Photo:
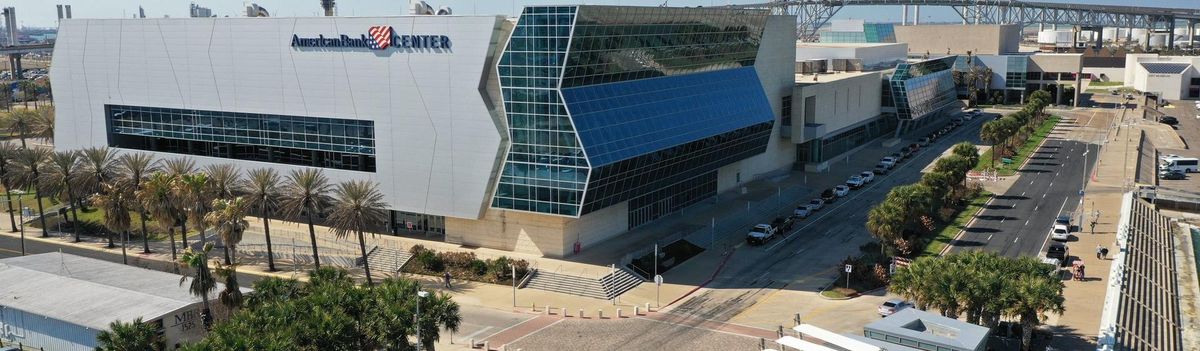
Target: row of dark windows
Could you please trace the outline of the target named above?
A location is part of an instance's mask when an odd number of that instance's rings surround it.
[[[114,134],[109,136],[109,146],[130,149],[240,160],[257,161],[282,164],[370,172],[376,172],[376,157],[368,155],[290,148],[187,140],[127,135]]]

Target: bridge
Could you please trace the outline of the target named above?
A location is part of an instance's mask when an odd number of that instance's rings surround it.
[[[21,54],[25,54],[39,52],[52,52],[53,50],[54,44],[27,44],[29,45],[0,46],[0,55]]]
[[[1059,24],[1095,28],[1111,27],[1124,28],[1144,28],[1150,31],[1163,30],[1173,32],[1178,22],[1185,22],[1189,29],[1189,36],[1195,33],[1196,24],[1200,22],[1200,9],[1180,9],[1133,6],[1122,6],[1035,2],[1015,0],[777,0],[764,3],[737,5],[732,7],[770,9],[773,14],[798,16],[798,33],[802,41],[815,41],[818,29],[825,25],[844,6],[949,6],[960,16],[964,24],[1016,24],[1020,25],[1041,24]],[[1174,47],[1173,35],[1169,46]]]

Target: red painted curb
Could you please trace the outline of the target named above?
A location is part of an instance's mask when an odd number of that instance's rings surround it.
[[[727,254],[721,263],[717,268],[712,274],[709,279],[699,285],[676,299],[665,305],[662,307],[667,307],[672,305],[677,302],[689,296],[696,291],[704,287],[713,281],[726,264],[736,249],[736,246]]]

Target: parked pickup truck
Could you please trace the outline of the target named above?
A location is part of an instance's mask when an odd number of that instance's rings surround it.
[[[746,237],[747,243],[751,245],[761,245],[773,239],[777,236],[777,229],[771,225],[767,224],[757,224],[749,231]]]

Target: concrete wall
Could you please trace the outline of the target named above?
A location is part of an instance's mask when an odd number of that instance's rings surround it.
[[[796,60],[800,61],[816,59],[860,59],[865,67],[891,63],[904,60],[907,55],[907,45],[903,43],[864,44],[842,43],[833,44],[805,43],[796,47]]]
[[[485,96],[492,82],[487,64],[497,45],[495,34],[505,20],[499,16],[412,16],[398,17],[213,18],[145,19],[69,19],[62,22],[50,74],[57,103],[57,148],[63,150],[108,145],[103,105],[109,104],[368,120],[375,121],[377,173],[327,169],[326,174],[335,182],[353,179],[376,180],[392,209],[462,218],[480,218],[494,188],[490,175],[498,173],[503,139],[502,118]],[[376,49],[340,47],[292,47],[293,34],[303,37],[348,35],[357,38],[376,25],[391,25],[400,34],[447,35],[452,43],[451,49]],[[243,168],[271,167],[285,173],[301,167],[270,163],[192,156],[201,163],[236,163]]]
[[[1029,62],[1027,66],[1027,71],[1032,72],[1071,72],[1078,73],[1082,72],[1082,54],[1044,54],[1041,53],[1029,56]]]
[[[814,123],[825,125],[826,132],[830,134],[881,114],[882,72],[867,72],[852,77],[848,77],[822,83],[798,86],[794,88],[793,121],[804,121],[805,98],[815,96],[816,106]],[[798,135],[803,128],[803,122],[793,124],[793,135]],[[806,136],[805,138],[819,138],[825,135]]]
[[[1124,81],[1127,68],[1113,67],[1083,67],[1081,72],[1091,74],[1095,79],[1100,80],[1102,74],[1109,79],[1107,81],[1120,81],[1129,86],[1130,82]]]
[[[976,54],[999,54],[1017,52],[1020,39],[1020,28],[1016,25],[974,25],[940,24],[936,25],[894,26],[897,42],[908,43],[908,54],[918,54],[945,55],[948,49],[950,54],[965,54],[969,51]]]

